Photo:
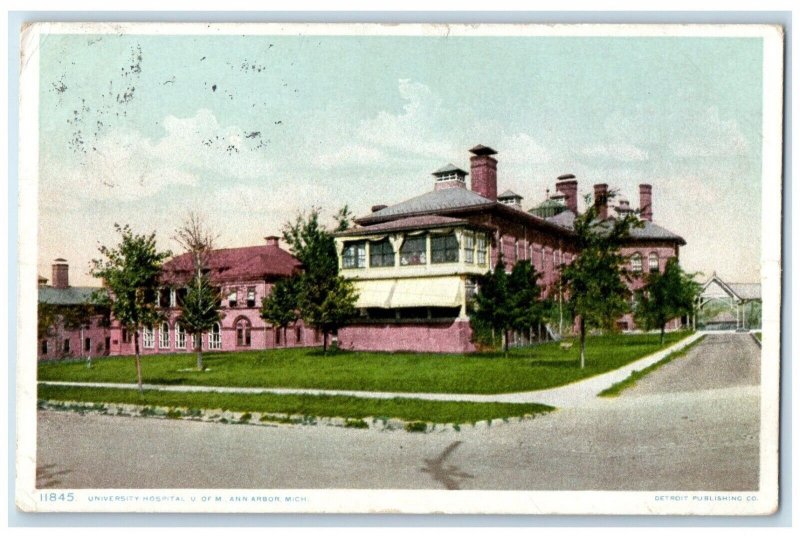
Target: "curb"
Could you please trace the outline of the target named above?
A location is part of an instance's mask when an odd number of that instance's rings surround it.
[[[280,413],[242,412],[219,409],[197,409],[181,407],[147,406],[133,404],[73,401],[38,400],[37,409],[44,410],[113,416],[153,418],[165,420],[186,420],[198,422],[269,427],[324,426],[382,431],[398,431],[412,433],[424,433],[457,432],[475,430],[486,430],[490,428],[534,419],[537,415],[528,414],[518,417],[486,420],[464,424],[442,423],[432,423],[421,421],[408,421],[396,418],[378,417],[365,417],[361,419],[334,417],[323,417]]]

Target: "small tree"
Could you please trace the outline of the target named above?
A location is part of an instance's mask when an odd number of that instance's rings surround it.
[[[612,192],[604,199],[592,204],[590,196],[586,198],[588,210],[574,219],[574,230],[578,253],[575,260],[562,268],[561,277],[562,290],[567,296],[566,305],[573,318],[578,317],[580,344],[580,367],[585,368],[585,349],[586,333],[588,328],[612,329],[615,320],[628,311],[628,300],[630,293],[626,283],[629,277],[625,268],[626,258],[620,253],[620,248],[628,237],[631,227],[639,225],[638,217],[631,214],[612,220],[598,220],[598,205],[607,203],[614,196]]]
[[[673,257],[668,260],[663,273],[656,271],[649,273],[646,277],[645,286],[636,292],[636,306],[634,312],[636,322],[642,325],[647,329],[660,329],[660,344],[664,343],[665,326],[671,320],[684,315],[689,315],[693,313],[696,299],[700,292],[702,286],[693,280],[695,275],[685,273],[680,266],[677,259]]]
[[[542,299],[538,281],[541,275],[535,269],[529,260],[521,260],[515,264],[508,279],[510,328],[520,332],[529,331],[535,326],[542,322],[545,317],[548,301]]]
[[[511,316],[509,296],[509,279],[505,269],[505,264],[501,253],[493,271],[488,272],[478,280],[478,291],[475,296],[474,301],[475,308],[473,317],[476,323],[490,328],[492,332],[492,344],[494,345],[495,334],[500,333],[502,339],[501,346],[504,352],[507,353],[507,332],[511,324]]]
[[[156,303],[156,297],[163,262],[172,255],[169,251],[159,251],[156,246],[155,234],[145,235],[134,234],[128,225],[122,226],[115,224],[115,230],[122,236],[119,245],[115,248],[100,246],[99,251],[103,258],[92,260],[92,276],[101,279],[107,294],[107,299],[111,312],[124,328],[133,333],[134,337],[136,371],[139,390],[142,391],[142,379],[139,340],[139,335],[143,327],[155,325],[162,317]]]
[[[187,293],[183,302],[181,314],[179,320],[181,324],[191,335],[197,357],[197,369],[201,371],[204,369],[202,357],[202,333],[211,330],[214,324],[220,322],[222,318],[221,309],[221,295],[212,287],[207,275],[209,258],[217,236],[211,232],[197,213],[190,212],[182,225],[176,232],[175,240],[182,246],[191,257],[193,273],[191,282],[187,286]]]
[[[502,349],[506,356],[508,352],[510,330],[526,331],[541,321],[544,315],[544,304],[541,298],[541,291],[538,283],[539,275],[528,260],[517,262],[509,275],[505,269],[505,265],[501,254],[493,272],[488,273],[481,278],[478,292],[475,297],[475,309],[474,318],[476,324],[491,327],[493,335],[498,331],[502,337]]]
[[[286,223],[283,232],[283,238],[288,244],[292,253],[303,264],[303,272],[293,277],[300,317],[309,325],[323,331],[323,352],[327,353],[328,334],[337,335],[338,329],[349,321],[356,313],[355,303],[358,297],[353,284],[339,275],[337,254],[332,234],[319,223],[319,210],[315,208],[307,215],[299,215],[293,223]],[[349,212],[345,206],[338,214],[336,230],[340,231],[346,228],[349,222]]]
[[[183,302],[181,313],[177,321],[191,334],[197,358],[197,370],[204,370],[202,354],[202,333],[211,330],[214,324],[221,321],[222,317],[220,310],[221,298],[220,294],[210,283],[207,275],[201,274],[192,279],[191,284],[187,288],[187,292]]]
[[[286,343],[286,329],[288,325],[297,321],[299,317],[298,310],[298,300],[296,287],[298,282],[296,278],[288,278],[279,281],[274,285],[269,295],[262,299],[262,305],[260,313],[261,318],[275,326],[276,330],[283,330],[284,336],[284,346]]]

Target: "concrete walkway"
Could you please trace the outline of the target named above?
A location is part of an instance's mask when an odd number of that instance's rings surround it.
[[[297,394],[343,396],[384,399],[401,398],[444,401],[490,402],[513,403],[539,403],[561,408],[575,408],[590,405],[599,392],[627,378],[634,370],[641,370],[661,360],[671,353],[682,349],[695,341],[706,333],[698,332],[664,349],[615,370],[556,388],[534,391],[499,394],[408,393],[317,389],[197,386],[179,385],[159,385],[143,384],[144,389],[175,392],[210,392],[252,394]],[[137,384],[112,383],[39,381],[44,385],[124,389],[138,389]]]

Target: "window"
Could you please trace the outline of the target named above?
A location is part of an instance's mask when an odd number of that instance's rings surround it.
[[[431,235],[431,263],[449,263],[458,262],[459,246],[458,241],[454,233],[446,235]]]
[[[41,354],[43,355],[47,355],[48,353],[48,341],[46,340],[42,340],[41,345]]]
[[[241,318],[236,324],[237,346],[248,347],[251,345],[251,329],[250,322],[245,318]]]
[[[180,307],[184,305],[185,298],[188,292],[187,288],[180,288],[176,290],[175,304]]]
[[[208,348],[211,350],[221,350],[221,328],[219,322],[216,322],[212,327],[208,339]]]
[[[91,338],[85,338],[84,341],[84,351],[87,352],[91,352]]]
[[[384,240],[370,243],[370,267],[381,267],[394,266],[395,262],[395,252],[388,238]]]
[[[475,280],[468,278],[465,283],[465,291],[466,301],[472,301],[477,293],[477,284]]]
[[[642,273],[642,256],[638,253],[634,253],[631,258],[631,268],[634,273]]]
[[[518,261],[520,258],[519,241],[517,240],[515,240],[514,247],[515,261]]]
[[[186,333],[184,329],[179,322],[175,322],[175,347],[178,349],[186,349]]]
[[[281,345],[281,329],[277,327],[275,329],[275,344],[277,345]]]
[[[169,323],[165,322],[161,324],[159,335],[159,347],[163,349],[168,349],[170,340],[169,335]]]
[[[247,292],[247,308],[251,308],[255,307],[256,301],[256,291],[255,287],[248,287]]]
[[[163,308],[167,308],[171,306],[171,292],[170,288],[162,288],[159,290],[158,301],[159,307]]]
[[[366,267],[366,241],[360,241],[347,243],[346,242],[343,254],[342,263],[343,268],[347,269],[352,268],[361,268]]]
[[[422,265],[426,264],[426,236],[418,236],[416,237],[407,237],[400,250],[400,264],[404,266],[407,265]]]
[[[545,264],[546,254],[545,249],[543,246],[541,249],[541,264],[540,271],[543,272],[545,271]]]
[[[465,263],[472,264],[474,263],[474,245],[475,247],[474,235],[471,233],[464,233],[464,259]]]
[[[63,342],[63,352],[65,353],[69,353],[70,351],[70,341],[69,339],[65,339]]]
[[[659,263],[658,256],[655,252],[651,252],[648,257],[648,266],[651,273],[659,271]]]
[[[238,303],[237,300],[237,290],[234,289],[229,291],[228,298],[228,306],[232,308],[236,307]]]
[[[144,327],[142,335],[143,343],[143,347],[149,349],[154,348],[155,344],[154,329],[151,327]]]
[[[297,344],[301,344],[303,340],[303,336],[302,327],[300,326],[295,326],[295,332],[296,342]]]
[[[132,337],[131,333],[126,329],[128,328],[122,328],[122,339],[123,343],[131,343],[132,341]]]
[[[486,265],[487,261],[487,239],[484,234],[480,234],[476,236],[477,250],[477,263],[480,265]]]

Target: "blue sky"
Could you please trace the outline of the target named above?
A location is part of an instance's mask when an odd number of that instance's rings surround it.
[[[687,238],[681,261],[689,271],[717,272],[734,282],[759,280],[761,189],[762,45],[756,38],[427,37],[50,35],[40,40],[40,181],[39,272],[49,278],[52,258],[68,258],[73,284],[94,284],[86,273],[99,243],[114,243],[113,222],[127,223],[142,232],[156,231],[162,247],[177,249],[170,236],[189,210],[200,211],[220,235],[218,246],[257,245],[300,211],[319,205],[330,214],[346,203],[357,214],[365,214],[373,204],[396,202],[432,189],[431,172],[449,161],[468,170],[468,148],[480,143],[498,149],[498,187],[523,194],[526,209],[539,203],[561,173],[576,174],[582,194],[601,181],[619,189],[637,207],[639,182],[653,184],[655,222]]]

